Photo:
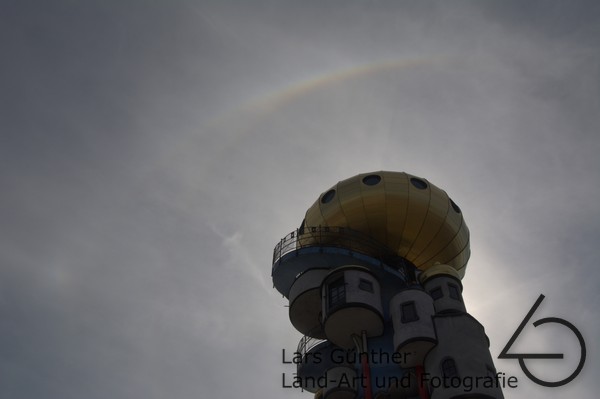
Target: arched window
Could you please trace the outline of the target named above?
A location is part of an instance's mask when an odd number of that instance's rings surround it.
[[[442,373],[445,378],[449,378],[453,377],[458,376],[458,372],[455,361],[451,358],[447,358],[442,361],[441,365]]]

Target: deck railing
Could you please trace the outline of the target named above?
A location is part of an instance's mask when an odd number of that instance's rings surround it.
[[[301,355],[303,359],[307,353],[317,346],[325,342],[329,342],[325,339],[321,339],[315,338],[308,336],[303,336],[300,341],[297,348],[297,353]]]
[[[303,248],[312,247],[334,247],[347,249],[351,251],[367,255],[391,266],[398,266],[407,265],[407,261],[395,254],[384,245],[366,234],[344,227],[316,226],[310,227],[303,227],[292,232],[287,235],[275,246],[273,256],[273,266],[274,268],[281,258],[289,253]]]

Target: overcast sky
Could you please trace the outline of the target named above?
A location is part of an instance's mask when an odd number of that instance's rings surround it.
[[[310,394],[281,388],[281,374],[295,371],[281,362],[281,350],[293,351],[300,337],[289,322],[285,300],[271,287],[271,251],[280,238],[299,226],[306,209],[330,186],[357,173],[381,170],[403,171],[423,177],[445,190],[462,209],[471,232],[472,255],[463,284],[466,307],[486,328],[497,370],[519,377],[519,387],[504,392],[506,398],[594,398],[600,389],[599,373],[600,143],[600,4],[596,1],[193,1],[51,1],[1,0],[0,9],[0,399],[74,399],[311,398]],[[495,359],[540,293],[547,296],[532,321],[548,316],[563,317],[580,329],[589,348],[583,373],[563,388],[543,388],[526,379],[516,360]],[[514,351],[565,352],[564,362],[528,363],[539,376],[557,380],[567,377],[579,361],[576,337],[561,325],[527,326]]]

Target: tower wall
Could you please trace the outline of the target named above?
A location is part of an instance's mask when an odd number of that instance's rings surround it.
[[[485,381],[490,382],[489,378],[495,378],[496,373],[489,350],[489,342],[482,325],[475,319],[467,313],[447,313],[433,316],[433,322],[438,340],[436,347],[431,350],[425,359],[425,372],[424,381],[428,382],[431,395],[431,399],[456,399],[469,397],[501,399],[503,396],[500,388],[485,388]]]
[[[394,333],[393,338],[395,351],[405,356],[407,361],[403,362],[403,367],[414,367],[419,365],[423,365],[424,359],[427,354],[435,345],[437,341],[431,317],[436,313],[433,304],[433,298],[420,288],[410,288],[402,291],[393,297],[390,303],[390,312],[393,324]]]
[[[466,308],[462,296],[462,285],[458,279],[453,276],[444,274],[438,274],[426,280],[423,284],[424,289],[427,291],[433,300],[433,304],[435,308],[436,313],[457,312],[466,312]]]
[[[322,286],[322,310],[324,331],[328,339],[338,346],[345,348],[352,348],[356,346],[352,336],[361,336],[363,331],[369,336],[376,336],[382,334],[384,321],[381,299],[381,291],[379,281],[366,268],[358,266],[348,266],[333,270],[324,280]]]
[[[325,277],[329,271],[328,269],[310,269],[299,275],[294,282],[291,287],[289,295],[289,316],[291,322],[297,330],[303,334],[317,338],[325,338],[321,323],[320,316],[322,308],[321,299],[321,285]]]
[[[295,328],[307,336],[301,340],[298,351],[302,360],[296,369],[303,387],[309,388],[318,398],[343,399],[403,399],[426,398],[435,399],[502,398],[501,389],[474,383],[473,379],[495,379],[495,372],[483,326],[466,313],[461,282],[470,255],[469,232],[461,210],[444,191],[422,178],[404,173],[383,171],[358,175],[340,182],[322,193],[307,211],[299,229],[283,238],[274,249],[272,275],[275,288],[290,300],[289,317]],[[328,381],[325,387],[309,385],[320,378]],[[351,356],[340,361],[330,358],[334,353]],[[419,382],[428,381],[426,389]],[[454,384],[445,384],[449,377]]]

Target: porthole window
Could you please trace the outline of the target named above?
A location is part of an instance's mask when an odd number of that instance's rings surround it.
[[[449,199],[450,201],[450,203],[452,207],[456,213],[461,213],[461,210],[457,204],[451,199]]]
[[[374,292],[373,283],[370,281],[361,278],[359,282],[358,288],[364,291],[372,293]]]
[[[329,203],[335,196],[335,190],[333,189],[331,189],[324,194],[321,199],[321,202],[325,204],[325,203]]]
[[[376,185],[377,184],[381,181],[381,177],[379,175],[373,174],[374,175],[369,175],[363,178],[362,181],[365,185],[372,186]]]
[[[410,181],[413,185],[415,187],[419,189],[426,189],[428,186],[426,182],[418,178],[412,177],[410,180]]]

